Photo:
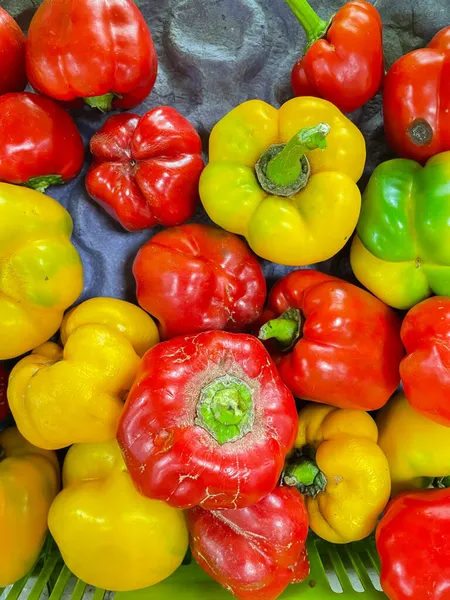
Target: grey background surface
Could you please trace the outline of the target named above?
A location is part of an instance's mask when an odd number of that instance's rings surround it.
[[[305,40],[301,27],[283,0],[139,0],[138,4],[150,28],[159,55],[159,71],[156,85],[147,100],[131,112],[141,114],[158,105],[172,105],[191,121],[201,134],[206,152],[209,133],[214,124],[233,107],[247,99],[258,98],[278,106],[291,97],[290,70],[301,53]],[[90,200],[84,189],[84,176],[89,162],[88,139],[108,117],[87,109],[74,114],[86,144],[86,161],[82,174],[68,185],[50,188],[49,193],[69,210],[74,220],[74,242],[81,254],[85,271],[85,289],[80,300],[95,296],[112,296],[135,301],[135,288],[131,268],[137,251],[158,229],[134,233],[126,232]],[[450,0],[373,0],[383,17],[386,69],[404,53],[427,44],[437,31],[450,23]],[[392,156],[384,141],[380,94],[350,116],[359,127],[366,137],[368,158],[364,176],[360,183],[362,188],[374,167],[380,162]],[[25,31],[40,0],[0,0],[0,5],[9,10]],[[332,259],[315,266],[354,282],[349,264],[348,246]],[[322,18],[327,18],[345,3],[339,0],[309,0]],[[270,285],[290,268],[262,261],[264,271]],[[200,206],[193,221],[208,222],[208,218]]]

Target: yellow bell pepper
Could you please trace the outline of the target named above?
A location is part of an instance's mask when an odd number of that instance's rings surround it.
[[[388,462],[377,442],[378,434],[376,424],[369,414],[363,411],[339,409],[330,406],[311,404],[299,411],[299,426],[294,452],[284,472],[284,482],[288,485],[294,485],[304,494],[311,529],[320,537],[334,543],[346,543],[363,539],[375,529],[379,515],[387,504],[390,494],[390,480]]]
[[[49,514],[49,528],[69,569],[79,578],[91,585],[114,591],[127,591],[150,586],[164,579],[173,573],[182,562],[188,547],[188,533],[183,513],[163,502],[143,497],[136,489],[126,468],[117,441],[112,441],[96,444],[81,444],[72,446],[67,454],[63,469],[63,490],[54,501]]]
[[[11,372],[8,389],[8,400],[18,428],[27,440],[39,447],[49,449],[60,449],[73,443],[106,441],[115,437],[117,422],[123,408],[123,403],[135,377],[140,359],[143,353],[159,341],[158,330],[150,316],[137,306],[121,300],[110,298],[95,298],[87,301],[67,313],[61,326],[61,337],[64,348],[55,343],[49,342],[39,347],[30,355],[20,360]]]
[[[413,409],[403,393],[397,393],[383,408],[377,415],[377,422],[379,430],[379,444],[387,458],[390,469],[392,484],[392,495],[394,496],[401,492],[415,489],[428,487],[435,479],[444,478],[450,476],[450,428],[432,421]]]
[[[70,241],[72,222],[70,215],[59,203],[44,194],[22,187],[0,183],[0,329],[1,333],[0,360],[16,357],[43,343],[58,330],[65,310],[77,299],[83,289],[83,272],[79,255]]]
[[[59,464],[55,453],[34,447],[24,439],[16,428],[10,428],[0,433],[0,588],[13,583],[26,575],[38,558],[46,537],[48,512],[52,502],[59,490]]]
[[[212,220],[224,229],[244,236],[255,253],[266,259],[281,264],[301,266],[329,259],[345,245],[355,228],[361,207],[361,195],[356,184],[363,172],[366,154],[364,138],[356,126],[333,105],[325,100],[309,97],[298,97],[287,102],[278,110],[261,100],[250,100],[236,107],[216,124],[212,131],[209,144],[209,163],[202,174],[200,182],[200,196],[206,211]]]

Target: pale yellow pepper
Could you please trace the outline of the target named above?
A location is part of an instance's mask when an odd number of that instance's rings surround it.
[[[63,490],[56,498],[51,508],[48,521],[50,530],[69,569],[78,577],[88,584],[104,589],[116,591],[128,591],[150,586],[166,578],[174,572],[182,562],[188,547],[188,533],[183,513],[161,501],[146,498],[137,491],[126,468],[117,441],[112,441],[96,444],[78,444],[71,447],[66,457],[63,470]]]
[[[355,229],[361,206],[361,195],[356,184],[363,172],[366,156],[365,141],[357,127],[332,104],[325,100],[309,97],[299,97],[288,101],[278,110],[261,100],[250,100],[236,107],[218,122],[212,130],[209,143],[209,163],[202,174],[199,187],[201,200],[210,218],[221,227],[231,232],[245,236],[252,250],[261,257],[281,264],[301,266],[329,259],[343,247]],[[272,174],[283,179],[289,178],[291,183],[271,181],[270,190],[262,183],[257,164],[273,146],[288,143],[298,144]],[[305,157],[311,169],[300,188],[291,182],[297,180],[300,161],[299,146],[306,148]],[[306,128],[322,127],[322,133],[310,132],[309,142],[302,142]],[[326,135],[326,149],[320,149],[323,144]],[[327,135],[323,125],[330,127]]]
[[[285,471],[284,480],[288,485],[294,485],[304,494],[311,529],[321,538],[334,543],[346,543],[363,539],[375,529],[379,516],[388,502],[391,488],[388,461],[377,443],[378,433],[376,424],[367,412],[356,410],[346,410],[318,404],[311,404],[299,411],[299,427],[294,452]]]
[[[61,337],[64,348],[50,341],[35,349],[32,354],[19,361],[11,373],[7,392],[11,410],[20,431],[27,440],[40,448],[59,449],[75,443],[107,441],[115,437],[117,423],[127,394],[133,382],[142,354],[159,341],[158,330],[150,316],[137,306],[121,300],[109,298],[90,299],[66,314],[61,327]]]

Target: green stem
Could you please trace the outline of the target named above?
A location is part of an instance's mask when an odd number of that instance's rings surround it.
[[[303,317],[299,309],[289,309],[277,318],[270,320],[261,327],[258,334],[258,338],[263,341],[270,339],[276,339],[279,343],[283,351],[287,351],[291,349],[302,335]]]
[[[435,478],[432,484],[433,487],[440,489],[450,488],[450,476],[447,476],[443,477]]]
[[[299,192],[308,182],[310,174],[310,166],[305,153],[318,149],[323,149],[327,147],[326,137],[330,131],[330,125],[320,122],[317,126],[302,128],[290,141],[285,144],[272,145],[265,151],[256,164],[255,169],[261,187],[269,194],[288,197]]]
[[[253,393],[249,386],[242,380],[229,375],[225,375],[214,380],[202,389],[197,407],[197,415],[195,423],[209,432],[216,441],[220,444],[237,441],[252,430],[254,418]]]
[[[327,480],[325,476],[319,468],[314,458],[310,456],[306,455],[297,454],[296,459],[286,466],[282,476],[282,481],[284,485],[295,487],[303,494],[313,498],[326,489]]]
[[[332,18],[328,21],[322,20],[312,8],[306,0],[286,0],[286,2],[304,29],[307,37],[307,45],[306,49],[319,39],[324,38],[331,24]]]
[[[84,102],[90,106],[90,107],[98,109],[102,112],[107,112],[112,110],[112,102],[117,98],[122,98],[122,96],[118,94],[112,92],[99,96],[87,97],[83,98]]]
[[[50,185],[60,185],[64,184],[64,181],[60,175],[52,174],[54,175],[50,175],[30,178],[24,185],[39,192],[44,193]]]

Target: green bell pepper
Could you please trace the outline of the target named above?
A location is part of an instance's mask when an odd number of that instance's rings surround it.
[[[361,213],[351,251],[351,265],[356,276],[363,285],[387,304],[400,309],[408,309],[432,294],[450,296],[450,152],[444,152],[432,157],[423,168],[419,163],[404,159],[395,159],[380,164],[374,171],[364,192]]]

